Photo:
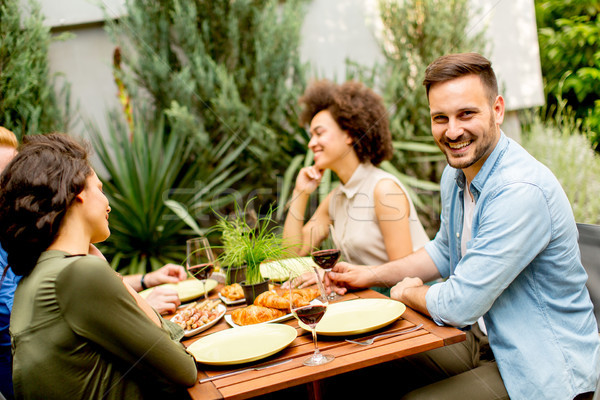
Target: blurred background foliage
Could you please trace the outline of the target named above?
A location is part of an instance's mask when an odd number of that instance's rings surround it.
[[[536,110],[523,111],[521,118],[524,122],[524,128],[522,138],[522,144],[527,150],[531,154],[550,169],[558,179],[569,199],[577,222],[592,224],[600,224],[600,169],[600,154],[592,148],[592,143],[589,137],[582,129],[581,121],[572,110],[567,108],[564,100],[558,103],[553,118],[544,120],[540,115],[547,115]]]
[[[566,100],[566,107],[572,110],[572,116],[580,121],[596,149],[600,150],[600,23],[599,15],[600,9],[600,0],[535,0],[535,7],[543,77],[544,77],[548,116],[544,118],[552,121],[559,112],[561,98]]]
[[[258,207],[274,204],[278,220],[285,218],[285,204],[299,168],[312,162],[305,127],[298,126],[298,99],[307,85],[309,68],[299,60],[300,32],[306,0],[278,1],[236,0],[221,2],[194,0],[127,1],[128,17],[106,21],[106,28],[115,43],[114,77],[123,108],[108,111],[109,131],[101,133],[91,122],[86,127],[106,175],[102,176],[111,204],[111,238],[101,247],[115,268],[125,273],[146,272],[168,262],[184,261],[184,238],[201,233],[216,222],[215,209],[224,215],[248,198]],[[431,139],[427,101],[421,82],[427,63],[447,52],[476,51],[487,53],[481,33],[467,32],[471,2],[464,0],[379,0],[383,29],[380,44],[385,62],[369,68],[347,60],[347,79],[360,79],[381,94],[388,109],[395,150],[394,159],[381,165],[408,185],[430,237],[437,230],[439,209],[438,182],[445,160]],[[600,196],[598,185],[598,153],[586,150],[598,144],[598,21],[599,0],[536,0],[541,56],[548,106],[523,114],[523,145],[556,173],[571,200],[577,222],[598,223]],[[48,45],[52,39],[33,0],[25,18],[19,11],[17,0],[2,0],[0,31],[0,124],[21,135],[69,129],[70,108],[68,84],[58,85],[59,77],[49,75],[47,57]],[[327,175],[313,201],[313,207],[337,183],[334,176]],[[181,221],[183,215],[193,216],[193,223]]]
[[[473,51],[486,54],[483,32],[468,32],[468,22],[476,11],[469,0],[379,0],[379,6],[383,29],[380,45],[386,62],[367,70],[357,64],[350,64],[350,77],[354,77],[379,90],[389,111],[390,127],[394,142],[394,158],[389,162],[382,163],[382,168],[396,175],[408,187],[428,234],[432,237],[439,227],[439,182],[445,163],[445,158],[436,145],[431,134],[429,110],[425,89],[422,84],[427,65],[436,58],[447,53]]]
[[[238,0],[224,2],[179,0],[139,1],[127,1],[127,17],[106,23],[107,30],[120,50],[119,58],[115,62],[115,78],[120,85],[124,119],[129,123],[113,124],[114,133],[106,144],[102,135],[95,135],[97,147],[106,150],[101,153],[103,163],[121,168],[110,168],[107,187],[116,202],[129,204],[126,210],[111,215],[112,235],[106,243],[119,258],[114,267],[131,272],[150,270],[170,258],[179,263],[183,262],[184,248],[182,225],[176,214],[164,204],[165,200],[175,201],[205,229],[215,222],[213,209],[226,209],[232,201],[241,202],[246,195],[259,197],[260,201],[272,202],[276,199],[277,178],[289,164],[295,154],[304,151],[306,144],[305,134],[297,123],[297,100],[305,85],[304,67],[299,58],[300,29],[303,15],[302,1],[287,2]],[[137,150],[136,141],[144,140],[143,136],[160,137],[149,141],[147,152],[157,151],[147,163],[138,163],[137,158],[145,155],[136,151],[120,152],[129,147]],[[139,190],[128,195],[124,191],[131,182],[123,181],[120,175],[140,177]],[[156,163],[168,165],[161,170],[172,178],[157,185],[161,173]],[[173,144],[172,158],[163,160],[165,143]],[[137,202],[150,191],[152,202],[138,207]],[[115,145],[120,146],[118,157],[110,154]],[[122,139],[131,136],[131,126],[135,132],[130,144]],[[139,109],[144,109],[141,117],[131,116]],[[133,224],[131,212],[140,219]],[[129,160],[125,163],[117,163],[122,158]],[[258,192],[255,188],[272,188]],[[146,168],[152,173],[139,173]]]
[[[58,76],[50,74],[48,63],[48,50],[51,40],[61,40],[66,36],[51,37],[49,28],[44,26],[39,4],[31,0],[22,11],[19,0],[1,0],[0,6],[0,125],[14,132],[19,139],[24,135],[67,130],[69,125],[70,107],[69,85],[58,83]]]

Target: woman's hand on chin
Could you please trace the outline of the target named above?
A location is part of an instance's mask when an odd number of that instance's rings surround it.
[[[295,191],[302,192],[307,194],[311,194],[319,185],[321,181],[324,171],[318,169],[314,166],[308,166],[310,167],[305,167],[300,170],[297,177],[295,187]]]

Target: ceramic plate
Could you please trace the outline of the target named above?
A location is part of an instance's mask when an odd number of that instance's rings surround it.
[[[311,257],[299,257],[295,258],[290,258],[266,263],[262,263],[260,267],[262,276],[276,282],[283,282],[289,279],[290,270],[298,274],[298,275],[308,271],[312,271],[312,267],[317,267]]]
[[[269,321],[251,325],[246,325],[249,326],[258,325],[262,325],[271,323],[275,323],[285,321],[290,319],[293,318],[293,314],[289,313],[287,314]],[[225,320],[231,327],[235,328],[244,327],[235,323],[234,323],[230,314],[228,314],[224,316]]]
[[[213,365],[229,365],[250,362],[262,359],[274,354],[288,346],[297,336],[297,330],[289,325],[275,324],[260,324],[256,325],[245,326],[234,329],[228,329],[200,338],[186,349],[193,354],[197,362]]]
[[[212,321],[199,327],[195,329],[189,330],[184,330],[184,336],[186,337],[190,337],[200,333],[208,329],[213,326],[224,316],[227,309],[225,305],[219,304],[217,306],[217,310],[219,314],[219,316]]]
[[[393,322],[397,319],[404,313],[406,306],[402,303],[394,300],[384,299],[357,299],[330,304],[323,318],[316,327],[317,334],[332,336],[342,336],[366,333],[383,327]],[[299,321],[299,325],[306,330],[310,330],[310,328]]]
[[[202,281],[194,279],[189,279],[176,283],[178,284],[163,284],[156,287],[163,287],[172,288],[176,290],[179,296],[181,302],[186,302],[204,295],[204,289]],[[212,279],[206,279],[206,291],[209,292],[217,286],[217,281]],[[145,299],[154,289],[153,287],[140,292],[140,295]]]
[[[228,305],[233,305],[242,304],[246,302],[245,298],[243,298],[236,300],[232,300],[224,296],[220,293],[218,295],[221,300],[224,303]]]

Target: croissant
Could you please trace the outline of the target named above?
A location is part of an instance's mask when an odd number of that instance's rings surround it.
[[[287,314],[284,311],[276,309],[253,305],[251,305],[244,308],[234,310],[231,315],[234,323],[238,325],[250,325],[269,321]]]
[[[289,300],[281,296],[274,291],[268,291],[264,292],[257,296],[254,302],[254,305],[285,310],[289,310]]]
[[[306,288],[304,289],[299,289],[300,292],[303,297],[309,302],[318,297],[320,294],[319,290],[314,288]]]
[[[308,305],[314,298],[318,297],[319,293],[318,289],[305,288],[307,289],[296,289],[292,290],[292,302],[295,307],[300,307]],[[289,303],[290,292],[288,291],[282,295]]]
[[[238,283],[234,283],[234,284],[223,287],[220,292],[222,296],[223,296],[231,300],[238,300],[244,298],[244,293],[242,288]]]

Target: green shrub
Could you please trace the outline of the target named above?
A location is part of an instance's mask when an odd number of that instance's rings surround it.
[[[545,91],[548,105],[557,106],[562,98],[574,109],[576,118],[581,119],[584,126],[590,130],[593,146],[600,145],[600,101],[598,95],[600,91],[600,2],[596,0],[536,0],[535,2],[542,71],[545,82]]]
[[[121,49],[123,64],[123,80],[130,93],[132,102],[151,106],[157,118],[175,102],[188,111],[185,122],[175,118],[165,123],[165,136],[170,134],[172,124],[184,124],[197,138],[193,162],[199,163],[201,169],[212,169],[218,161],[216,149],[224,141],[232,142],[228,152],[219,156],[226,156],[242,146],[243,150],[235,162],[239,170],[251,169],[249,178],[239,182],[233,189],[241,193],[260,188],[275,188],[277,176],[288,166],[293,156],[305,150],[306,139],[302,129],[297,125],[297,100],[304,87],[304,69],[299,56],[300,29],[303,15],[302,0],[294,0],[285,2],[244,0],[222,1],[180,0],[162,0],[150,1],[132,0],[127,2],[128,17],[108,25],[108,30]]]
[[[27,17],[23,17],[20,10],[20,0],[2,0],[0,4],[0,125],[14,132],[19,139],[25,135],[67,130],[69,109],[69,85],[63,85],[58,97],[54,91],[54,79],[49,72],[48,61],[48,48],[52,39],[48,27],[44,26],[39,4],[33,1],[28,2]],[[63,107],[58,106],[62,95]]]
[[[533,156],[544,164],[555,174],[569,198],[576,221],[583,223],[600,224],[600,170],[600,155],[591,148],[590,141],[585,134],[581,134],[578,124],[573,116],[565,116],[559,111],[554,120],[550,119],[545,121],[537,114],[526,114],[527,123],[522,136],[522,144]]]

